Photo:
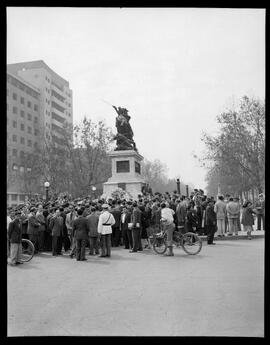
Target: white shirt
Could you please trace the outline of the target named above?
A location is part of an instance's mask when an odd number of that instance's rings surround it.
[[[126,213],[123,213],[121,216],[121,222],[124,223],[125,221]]]
[[[173,223],[174,219],[173,218],[174,213],[175,215],[175,211],[173,209],[166,207],[161,209],[161,219],[163,220],[167,220],[165,221],[169,224]]]
[[[98,227],[98,233],[103,234],[101,235],[111,234],[112,232],[112,228],[111,226],[115,224],[115,220],[113,215],[109,212],[107,210],[100,214],[99,218]],[[104,224],[110,224],[108,225],[102,225]]]

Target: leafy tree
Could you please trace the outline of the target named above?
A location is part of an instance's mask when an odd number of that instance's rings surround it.
[[[206,146],[206,153],[202,160],[210,162],[208,178],[208,189],[210,183],[223,184],[224,191],[228,185],[234,188],[235,192],[242,194],[242,192],[247,191],[254,187],[260,193],[264,188],[264,182],[265,176],[264,172],[265,166],[265,107],[264,103],[258,99],[250,98],[244,96],[240,101],[239,109],[237,111],[233,110],[229,110],[219,115],[216,119],[220,125],[220,133],[216,136],[211,136],[204,133],[202,140]]]

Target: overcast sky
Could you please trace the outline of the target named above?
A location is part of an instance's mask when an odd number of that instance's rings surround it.
[[[123,106],[127,108],[131,117],[130,122],[134,132],[134,139],[140,153],[149,160],[157,158],[166,164],[170,178],[180,177],[182,181],[193,183],[196,188],[205,188],[205,170],[200,167],[193,154],[200,155],[204,148],[200,139],[202,132],[217,133],[216,116],[244,94],[264,98],[265,92],[265,10],[259,9],[141,8],[88,8],[8,7],[7,12],[7,63],[37,60],[42,60],[57,73],[68,81],[73,92],[73,115],[76,123],[86,116],[95,120],[104,119],[116,134],[114,110],[102,101],[103,99],[117,106]]]

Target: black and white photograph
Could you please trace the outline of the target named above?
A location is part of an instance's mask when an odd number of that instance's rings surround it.
[[[27,337],[229,337],[265,338],[265,72],[266,8],[170,7],[57,7],[45,6],[6,6],[6,104],[7,302],[7,338]]]

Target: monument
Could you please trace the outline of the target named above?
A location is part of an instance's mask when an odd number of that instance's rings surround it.
[[[141,175],[141,162],[144,158],[138,152],[136,145],[133,139],[133,132],[129,122],[130,117],[126,108],[117,107],[113,106],[117,113],[116,122],[117,133],[114,138],[116,141],[116,147],[113,151],[109,153],[111,160],[112,175],[107,182],[103,183],[103,195],[109,198],[116,189],[120,188],[125,191],[134,199],[138,199],[138,194],[142,194],[142,190],[146,183]]]

